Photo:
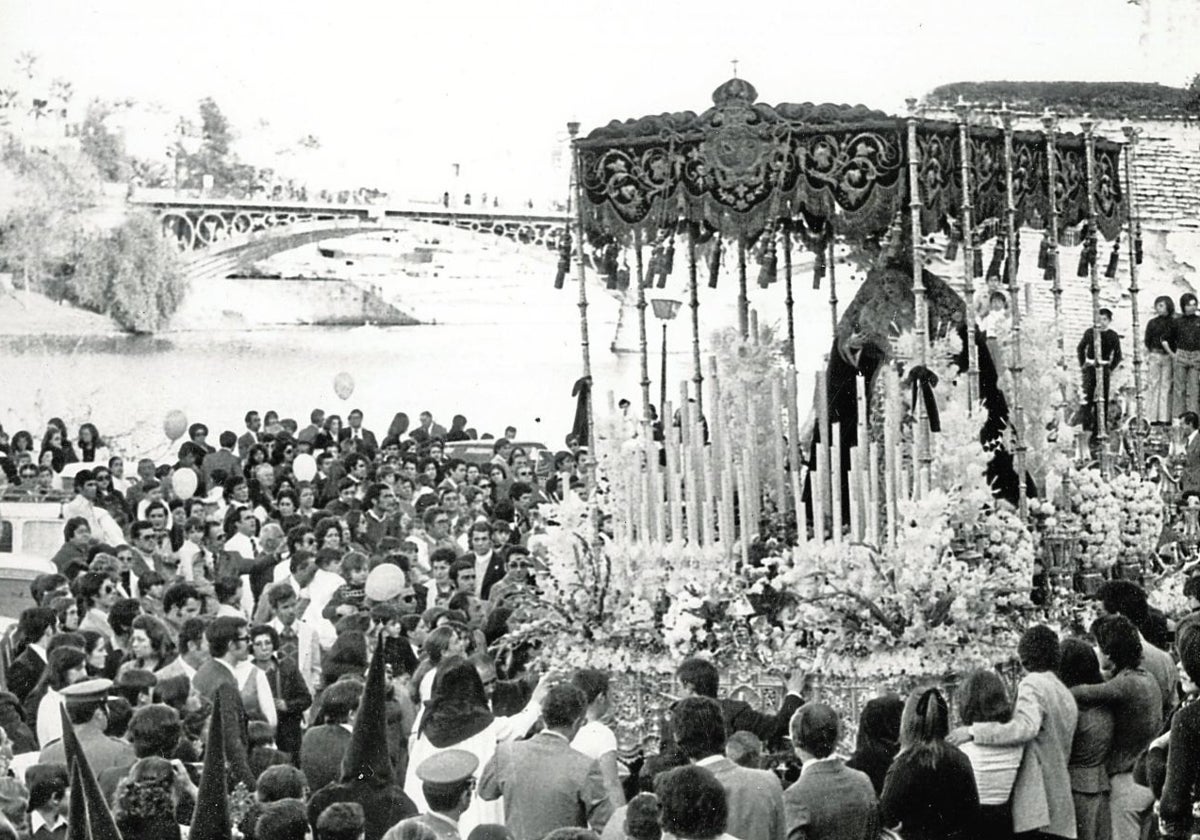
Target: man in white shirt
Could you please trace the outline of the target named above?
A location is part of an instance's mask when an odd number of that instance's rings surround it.
[[[239,555],[247,563],[252,563],[260,558],[260,549],[257,537],[258,521],[252,509],[244,508],[238,513],[237,532],[225,542],[224,548],[225,552]],[[245,615],[253,614],[253,600],[249,572],[240,575],[243,585],[241,606]]]

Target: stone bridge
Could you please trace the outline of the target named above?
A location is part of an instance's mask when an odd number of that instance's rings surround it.
[[[567,216],[563,214],[478,209],[452,210],[438,206],[425,205],[389,206],[229,200],[180,197],[134,197],[128,203],[154,211],[162,222],[164,234],[174,238],[188,258],[194,278],[214,276],[250,261],[259,260],[312,242],[402,227],[405,222],[435,224],[486,235],[503,237],[522,244],[554,250],[566,230]]]

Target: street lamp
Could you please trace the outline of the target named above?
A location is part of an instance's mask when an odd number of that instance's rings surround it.
[[[661,383],[660,420],[665,421],[665,415],[667,396],[667,323],[673,320],[682,305],[682,301],[666,298],[657,298],[650,300],[655,317],[662,321],[662,360]]]

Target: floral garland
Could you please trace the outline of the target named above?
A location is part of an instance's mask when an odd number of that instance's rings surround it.
[[[1121,503],[1111,482],[1105,480],[1098,469],[1089,468],[1070,473],[1067,477],[1065,487],[1072,511],[1081,518],[1082,531],[1079,537],[1084,545],[1080,563],[1084,569],[1094,571],[1105,571],[1113,567],[1120,559],[1123,545],[1121,536],[1122,522]]]

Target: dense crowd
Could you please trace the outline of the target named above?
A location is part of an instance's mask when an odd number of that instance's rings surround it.
[[[27,432],[0,439],[6,499],[42,501],[67,474],[72,491],[63,494],[63,545],[51,559],[57,570],[32,580],[30,604],[0,644],[5,690],[0,693],[0,837],[100,837],[97,819],[109,813],[125,840],[191,836],[299,840],[543,840],[789,840],[899,836],[921,840],[1055,836],[1091,840],[1191,837],[1200,781],[1200,613],[1168,618],[1150,609],[1142,589],[1128,580],[1105,583],[1098,596],[1102,614],[1083,635],[1062,638],[1044,625],[1028,629],[1015,652],[1024,672],[1016,686],[1004,671],[972,670],[951,685],[878,696],[862,709],[853,755],[838,755],[848,721],[813,692],[808,674],[790,674],[780,708],[764,711],[721,695],[718,669],[706,659],[687,659],[676,670],[677,697],[653,753],[619,751],[610,675],[600,670],[543,671],[532,643],[506,644],[510,628],[537,611],[549,546],[540,506],[570,487],[587,494],[595,483],[587,450],[572,446],[544,460],[515,443],[516,429],[484,443],[482,464],[446,456],[454,442],[474,439],[461,416],[446,431],[426,412],[413,430],[399,414],[380,442],[354,410],[346,425],[315,410],[308,426],[250,411],[241,435],[225,430],[212,447],[204,424],[193,424],[172,465],[141,459],[132,477],[91,426],[70,441],[60,420],[49,423],[39,458]],[[1186,590],[1200,610],[1200,578]]]

